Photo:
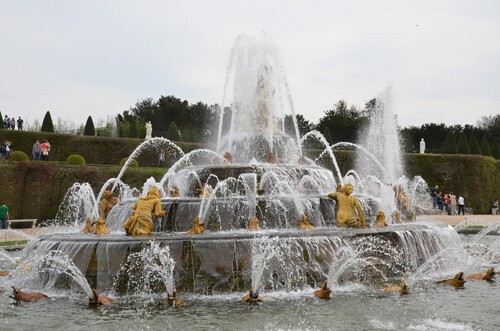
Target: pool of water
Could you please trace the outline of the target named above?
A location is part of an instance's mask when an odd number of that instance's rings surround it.
[[[97,329],[108,330],[287,330],[500,330],[499,282],[468,281],[462,290],[451,286],[435,284],[444,271],[439,274],[424,274],[412,284],[410,295],[385,294],[380,287],[349,284],[332,288],[332,298],[328,300],[316,299],[312,294],[315,289],[306,289],[295,292],[261,292],[266,301],[257,305],[248,305],[238,301],[246,293],[235,293],[211,296],[181,293],[181,298],[186,305],[181,307],[169,307],[159,304],[161,297],[150,298],[110,295],[119,300],[118,304],[93,308],[87,306],[87,299],[83,292],[50,290],[47,294],[52,298],[34,303],[13,304],[7,288],[0,296],[0,330],[52,329],[93,330]],[[482,238],[460,235],[464,247],[473,244],[478,248],[462,266],[469,272],[484,272],[488,265],[500,270],[500,261],[497,256],[488,253],[486,259],[480,248],[496,249],[498,236],[486,236]],[[449,270],[447,275],[451,276],[454,271]]]

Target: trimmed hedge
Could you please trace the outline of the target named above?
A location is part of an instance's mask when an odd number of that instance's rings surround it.
[[[21,151],[14,151],[10,154],[10,158],[8,158],[12,161],[21,161],[26,162],[30,160],[29,156],[25,153]]]
[[[83,156],[76,154],[75,154],[68,156],[68,158],[66,160],[66,164],[75,165],[85,166],[86,164],[85,160]]]
[[[54,133],[11,130],[0,130],[0,141],[7,139],[13,143],[13,148],[17,151],[22,151],[29,155],[32,155],[32,149],[36,139],[42,140],[47,139],[51,145],[50,161],[54,161],[65,162],[68,157],[73,154],[77,154],[83,156],[87,164],[118,165],[122,159],[127,157],[145,140],[141,139],[92,136],[84,136]],[[158,163],[158,156],[159,150],[162,146],[168,153],[173,150],[166,142],[160,146],[154,146],[151,148],[145,149],[137,159],[139,166],[156,166]],[[186,153],[195,149],[210,148],[205,144],[190,143],[180,142],[173,142],[178,146]],[[172,161],[167,157],[167,166]]]
[[[133,159],[129,165],[129,167],[136,168],[140,167],[139,166],[138,162],[136,161],[138,160]],[[127,161],[129,159],[127,158],[123,158],[120,162],[120,167],[123,167]]]

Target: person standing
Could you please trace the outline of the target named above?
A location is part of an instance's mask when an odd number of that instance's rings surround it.
[[[4,122],[4,128],[6,129],[10,129],[10,121],[8,117],[8,115],[5,115],[3,120]]]
[[[159,167],[164,167],[165,161],[165,151],[162,147],[160,150],[159,157],[159,162],[158,160]]]
[[[456,195],[452,194],[454,193],[452,191],[450,194],[450,204],[451,214],[453,217],[456,213],[456,209],[457,201]]]
[[[10,121],[10,125],[12,130],[15,130],[16,122],[15,118],[13,116]]]
[[[463,196],[459,194],[458,203],[458,215],[460,215],[460,211],[462,211],[462,214],[465,215],[465,204]]]
[[[50,147],[50,145],[48,141],[44,139],[41,145],[41,160],[44,161],[49,161]]]
[[[33,146],[32,151],[33,156],[33,160],[41,160],[41,144],[40,144],[38,139],[37,139]]]
[[[436,209],[437,207],[437,201],[438,199],[437,195],[437,191],[439,187],[436,185],[431,191],[431,196],[433,200],[433,209]]]
[[[7,229],[8,227],[8,221],[10,217],[9,214],[9,209],[6,205],[5,202],[1,202],[0,205],[0,229]]]
[[[19,115],[17,122],[18,131],[19,130],[23,130],[23,122],[24,122],[22,118]]]

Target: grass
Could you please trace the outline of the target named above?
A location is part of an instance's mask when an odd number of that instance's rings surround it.
[[[28,243],[28,240],[18,240],[16,241],[8,241],[0,242],[0,247],[3,246],[21,245],[24,245]]]

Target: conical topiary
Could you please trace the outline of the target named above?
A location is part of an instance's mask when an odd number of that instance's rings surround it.
[[[457,147],[457,153],[460,154],[470,154],[470,151],[469,146],[465,132],[461,132],[461,134],[459,135]]]
[[[484,156],[491,156],[491,152],[488,141],[487,140],[485,136],[484,135],[482,140],[481,147],[481,154]]]
[[[95,136],[95,129],[93,121],[91,116],[89,116],[86,123],[84,130],[84,135],[87,136]]]
[[[171,140],[172,141],[180,141],[181,139],[179,131],[175,122],[173,121],[172,121],[169,126],[168,132],[167,135],[167,139]]]
[[[455,139],[455,137],[452,131],[449,131],[445,139],[444,145],[443,148],[443,153],[448,154],[456,154],[457,152],[457,147]]]
[[[495,142],[493,142],[491,149],[491,154],[495,159],[500,160],[500,146]]]
[[[136,121],[134,120],[132,120],[130,126],[129,133],[128,137],[131,138],[137,138],[137,132]]]
[[[329,144],[331,145],[333,143],[333,139],[331,135],[330,131],[328,127],[324,127],[326,128],[323,131],[323,135],[328,143]]]
[[[41,130],[43,132],[54,132],[54,128],[51,116],[50,111],[47,111],[45,115],[42,123]]]
[[[469,142],[470,154],[475,154],[479,155],[481,154],[481,150],[478,142],[473,132],[470,137]]]

